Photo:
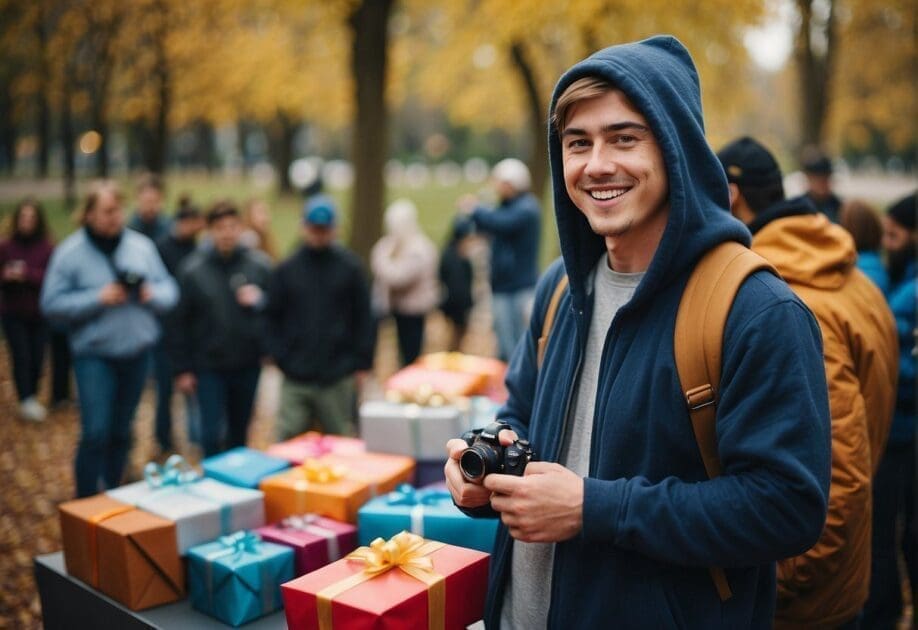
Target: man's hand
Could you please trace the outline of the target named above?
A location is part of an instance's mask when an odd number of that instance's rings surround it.
[[[197,383],[194,373],[190,372],[185,372],[176,376],[175,381],[176,388],[182,393],[187,395],[195,392]]]
[[[251,284],[247,284],[239,287],[236,291],[236,299],[239,304],[244,307],[254,307],[261,301],[263,293],[261,289],[257,285]]]
[[[461,454],[468,446],[465,441],[458,439],[452,439],[447,442],[448,460],[444,469],[447,487],[457,505],[467,508],[474,508],[487,505],[491,498],[491,491],[480,485],[467,482],[462,475],[458,462]],[[497,437],[502,445],[506,446],[514,442],[519,437],[513,430],[502,430]]]
[[[544,462],[529,462],[522,477],[500,474],[487,475],[484,481],[484,488],[492,492],[491,507],[500,513],[502,522],[507,526],[512,537],[525,542],[559,542],[572,538],[582,530],[583,479],[559,464]]]
[[[99,299],[102,304],[106,306],[113,306],[122,304],[126,302],[128,298],[127,293],[122,284],[115,282],[104,285],[99,293]]]
[[[478,205],[478,200],[476,196],[470,193],[468,193],[460,197],[456,202],[457,208],[460,214],[467,216],[472,214]]]

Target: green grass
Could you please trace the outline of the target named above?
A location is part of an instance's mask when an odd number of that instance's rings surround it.
[[[297,195],[279,195],[274,188],[267,190],[260,189],[246,178],[181,174],[174,174],[167,178],[166,208],[168,215],[172,213],[181,194],[188,192],[197,206],[204,208],[216,200],[228,198],[241,204],[254,196],[268,201],[272,212],[272,231],[281,253],[289,252],[299,242],[302,199]],[[392,188],[387,191],[387,202],[403,197],[410,199],[417,205],[421,225],[425,232],[439,246],[444,244],[456,211],[455,202],[461,195],[479,190],[479,185],[463,183],[455,186],[441,186],[434,184],[421,188]],[[77,228],[73,218],[75,208],[66,206],[64,200],[58,197],[39,197],[45,208],[52,233],[58,241]],[[559,254],[554,217],[543,213],[543,235],[539,260],[543,268]],[[328,193],[338,203],[341,214],[340,238],[347,243],[352,227],[349,212],[350,190],[332,190]],[[15,206],[16,201],[0,201],[0,217],[5,217]],[[130,181],[122,180],[123,189],[129,196],[127,211],[132,212],[133,202],[130,196],[133,187]],[[550,208],[546,199],[545,209]]]

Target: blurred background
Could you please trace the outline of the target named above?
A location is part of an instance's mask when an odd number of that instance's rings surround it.
[[[442,241],[458,194],[482,187],[490,164],[507,155],[523,158],[532,170],[535,191],[545,191],[548,173],[545,123],[552,86],[564,68],[598,48],[663,32],[676,34],[690,48],[699,67],[710,142],[716,148],[742,133],[758,137],[778,155],[785,173],[794,173],[803,147],[818,145],[836,160],[836,189],[882,204],[910,190],[916,166],[916,4],[910,0],[712,0],[701,2],[580,0],[569,4],[534,0],[211,0],[191,3],[178,0],[0,0],[0,211],[7,211],[22,195],[34,195],[46,204],[56,236],[71,229],[68,218],[82,183],[95,176],[125,178],[141,170],[167,174],[169,203],[187,191],[202,205],[220,196],[260,196],[272,202],[274,227],[283,246],[292,242],[299,201],[289,166],[297,158],[309,158],[303,168],[323,171],[327,187],[345,207],[344,235],[363,256],[379,236],[383,204],[398,195],[415,199],[428,234]],[[555,255],[555,238],[545,238],[543,262]],[[790,177],[789,193],[803,187]]]

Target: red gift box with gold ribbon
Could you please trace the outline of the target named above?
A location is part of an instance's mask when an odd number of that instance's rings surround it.
[[[489,554],[428,540],[407,532],[401,532],[387,541],[378,538],[368,547],[361,547],[346,558],[282,585],[282,593],[288,626],[292,629],[316,629],[320,630],[369,628],[391,630],[460,630],[482,618],[487,584]]]

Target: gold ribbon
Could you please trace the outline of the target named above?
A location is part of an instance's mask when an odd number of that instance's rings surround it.
[[[344,478],[349,472],[347,467],[327,464],[310,457],[294,470],[301,477],[294,482],[296,512],[301,513],[311,512],[306,494],[310,483],[321,484],[334,483]]]
[[[381,538],[376,538],[369,547],[361,547],[348,555],[347,559],[363,562],[365,566],[363,570],[317,592],[317,616],[320,630],[333,630],[332,600],[342,593],[395,568],[424,583],[428,588],[428,630],[443,630],[445,623],[446,586],[444,576],[434,573],[432,560],[427,556],[446,545],[440,542],[427,541],[420,536],[403,531],[387,541]]]
[[[386,400],[390,402],[404,404],[416,404],[421,406],[436,407],[441,407],[452,403],[459,402],[461,397],[451,397],[437,391],[429,384],[422,384],[414,390],[410,392],[406,392],[397,390],[388,390],[385,395]]]
[[[119,515],[135,509],[131,504],[114,507],[94,515],[87,519],[87,523],[89,527],[89,539],[90,559],[92,570],[92,587],[98,588],[99,582],[98,534],[97,536],[98,525],[104,521]]]

